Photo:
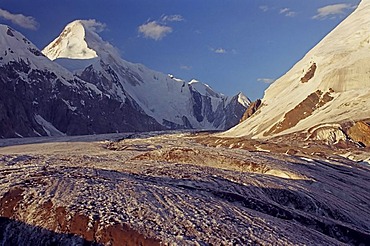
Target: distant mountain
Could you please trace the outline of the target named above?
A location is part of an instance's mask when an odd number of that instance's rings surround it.
[[[122,59],[115,48],[101,39],[96,32],[87,27],[84,20],[76,20],[65,27],[61,34],[42,51],[46,56],[64,66],[70,70],[81,79],[96,85],[102,91],[123,104],[130,98],[148,115],[153,118],[160,124],[166,128],[191,128],[214,129],[226,129],[238,123],[239,120],[250,102],[242,93],[230,98],[214,91],[209,86],[194,80],[187,82],[162,73],[151,70],[140,64],[133,64]]]
[[[6,26],[0,25],[0,115],[0,137],[19,137],[49,135],[63,135],[90,134],[123,131],[141,131],[161,129],[161,126],[154,119],[138,109],[138,105],[133,101],[123,104],[115,100],[92,84],[75,77],[69,71],[45,57],[34,45],[21,34]]]
[[[236,124],[250,101],[242,94],[229,98],[212,91],[209,87],[200,83],[187,83],[148,69],[141,65],[128,63],[119,57],[112,46],[102,40],[96,33],[86,30],[80,21],[76,21],[66,27],[76,26],[69,31],[65,31],[49,48],[48,55],[55,51],[53,59],[58,56],[67,58],[58,60],[61,64],[63,61],[68,69],[49,59],[34,45],[20,33],[5,25],[0,25],[0,138],[55,135],[70,135],[159,130],[185,128],[224,129]],[[74,74],[70,70],[75,71],[77,67],[82,68]],[[89,40],[90,48],[84,40]],[[81,34],[86,35],[81,39]],[[203,86],[205,89],[199,92]]]
[[[350,137],[350,127],[359,128],[357,122],[362,122],[363,132],[370,132],[369,122],[370,118],[370,7],[370,0],[363,0],[355,11],[310,51],[289,71],[283,76],[272,84],[266,91],[259,108],[254,114],[237,126],[224,134],[228,136],[247,136],[255,138],[263,138],[277,136],[295,132],[306,132],[308,137],[335,142]]]

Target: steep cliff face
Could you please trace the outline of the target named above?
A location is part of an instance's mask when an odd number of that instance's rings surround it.
[[[352,14],[340,24],[309,52],[283,76],[272,84],[266,91],[262,101],[262,105],[254,115],[239,125],[229,131],[224,135],[231,136],[248,136],[256,138],[272,137],[299,131],[305,131],[309,128],[323,124],[354,122],[369,118],[370,112],[370,32],[370,0],[363,0]]]

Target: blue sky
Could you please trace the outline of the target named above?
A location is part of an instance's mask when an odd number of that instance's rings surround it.
[[[43,0],[0,0],[0,23],[9,25],[22,33],[41,49],[58,36],[66,24],[77,19],[94,19],[98,22],[104,24],[101,36],[120,50],[123,58],[131,62],[141,63],[152,69],[165,73],[169,73],[186,80],[197,79],[208,84],[216,90],[227,95],[232,95],[241,91],[253,100],[261,97],[271,81],[278,78],[290,69],[309,50],[355,9],[360,0],[217,0],[61,0],[57,1]]]

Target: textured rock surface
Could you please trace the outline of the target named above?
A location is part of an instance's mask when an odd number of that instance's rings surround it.
[[[303,83],[305,83],[312,79],[314,77],[317,67],[316,63],[313,63],[309,69],[308,70],[306,74],[302,77],[300,81]]]
[[[268,131],[264,133],[264,137],[282,132],[295,126],[302,120],[312,115],[314,111],[323,106],[334,99],[331,97],[329,92],[326,92],[325,94],[318,90],[311,94],[295,107],[284,115],[283,120],[277,123],[271,127]]]
[[[355,141],[359,142],[366,146],[370,146],[370,127],[369,123],[362,121],[358,121],[360,122],[356,122],[348,131],[348,133],[349,137]]]
[[[259,108],[261,105],[262,101],[259,99],[257,99],[257,100],[251,103],[248,108],[243,115],[240,121],[241,122],[245,121],[247,119],[253,115]]]

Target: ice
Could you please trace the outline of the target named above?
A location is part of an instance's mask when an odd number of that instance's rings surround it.
[[[255,244],[275,244],[290,245],[321,244],[336,245],[350,242],[365,243],[369,236],[370,222],[365,207],[369,206],[370,194],[368,189],[370,168],[348,160],[336,161],[314,156],[309,158],[284,155],[272,152],[252,152],[237,148],[215,148],[198,143],[198,138],[210,139],[203,134],[180,132],[169,134],[157,133],[104,135],[44,138],[42,142],[38,139],[17,139],[16,145],[4,140],[9,146],[0,148],[0,172],[3,178],[0,184],[0,199],[9,190],[18,187],[23,190],[22,198],[15,210],[14,216],[25,223],[52,229],[56,209],[64,208],[67,214],[62,218],[72,225],[78,214],[87,218],[84,230],[77,233],[96,233],[114,225],[125,224],[138,233],[170,245],[209,244],[220,245],[232,242],[242,245]],[[43,220],[42,213],[48,213]],[[47,204],[52,207],[45,211]],[[59,224],[62,221],[59,213]],[[248,166],[254,162],[256,166]]]

